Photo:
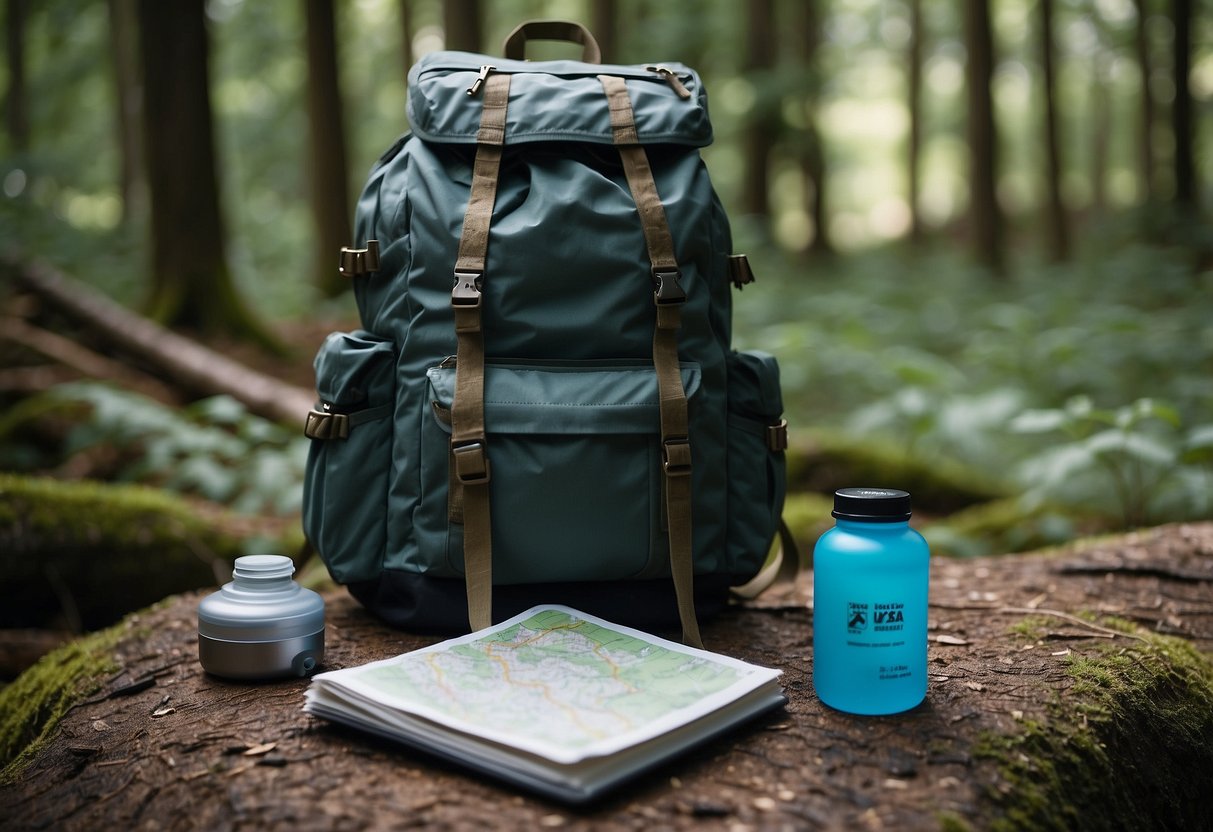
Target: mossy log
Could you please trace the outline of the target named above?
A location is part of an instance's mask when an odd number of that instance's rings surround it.
[[[813,694],[809,584],[727,612],[704,626],[704,639],[712,649],[783,670],[788,708],[657,770],[604,802],[576,812],[496,785],[410,751],[326,724],[300,712],[305,680],[240,685],[208,677],[196,663],[195,594],[177,597],[106,632],[52,654],[0,694],[6,759],[0,790],[0,826],[6,829],[181,828],[340,829],[405,827],[523,829],[1187,829],[1208,828],[1213,800],[1213,523],[1164,527],[1040,554],[932,563],[928,700],[905,715],[859,718],[824,708]],[[328,668],[356,665],[429,644],[436,638],[388,630],[340,592],[328,593]],[[43,739],[21,754],[17,746],[39,733]],[[41,718],[46,731],[28,729]]]
[[[172,593],[216,585],[230,578],[230,564],[241,552],[243,539],[261,530],[217,508],[189,503],[169,493],[140,486],[64,481],[0,473],[0,627],[80,628],[96,629],[119,620],[125,613],[149,605]]]

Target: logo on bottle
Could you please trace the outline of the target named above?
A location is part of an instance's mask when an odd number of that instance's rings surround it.
[[[904,603],[876,603],[874,617],[874,630],[880,632],[899,631],[904,629]]]
[[[847,629],[850,634],[860,634],[866,631],[868,623],[869,605],[865,603],[848,602]]]

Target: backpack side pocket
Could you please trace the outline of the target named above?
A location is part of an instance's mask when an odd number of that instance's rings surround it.
[[[786,425],[781,418],[783,407],[776,359],[766,352],[731,352],[728,362],[728,553],[735,575],[742,581],[748,580],[762,567],[778,528],[786,491]]]
[[[376,579],[382,567],[386,538],[388,476],[392,458],[393,418],[395,399],[395,352],[393,342],[362,330],[349,333],[333,333],[326,339],[315,360],[319,403],[309,415],[305,431],[312,440],[305,472],[303,507],[303,531],[325,563],[334,580],[341,584]]]

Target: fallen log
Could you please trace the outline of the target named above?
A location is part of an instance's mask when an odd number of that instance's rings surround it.
[[[75,320],[96,331],[121,351],[132,353],[156,368],[166,378],[181,386],[204,395],[227,394],[241,402],[253,413],[288,424],[301,424],[314,402],[313,392],[256,371],[129,310],[88,286],[67,276],[41,262],[19,263],[7,261],[5,265],[12,271],[21,285]]]
[[[1206,828],[1213,808],[1213,524],[1189,524],[1080,544],[1057,552],[964,561],[935,560],[932,569],[928,698],[923,705],[901,716],[862,719],[827,709],[813,695],[809,584],[751,607],[732,609],[703,627],[711,649],[782,670],[788,708],[659,769],[607,801],[576,812],[477,778],[418,754],[314,719],[300,712],[306,681],[240,685],[206,676],[197,663],[195,611],[200,595],[184,595],[52,655],[0,694],[0,715],[17,712],[0,733],[0,748],[18,759],[4,771],[0,788],[0,823],[5,829],[137,827],[299,829],[424,827],[514,829],[1047,829]],[[432,643],[436,638],[388,630],[339,591],[328,594],[327,668],[355,665]],[[25,737],[38,733],[19,720],[51,708],[32,694],[46,679],[58,679],[60,720],[22,754],[13,749],[14,719]]]

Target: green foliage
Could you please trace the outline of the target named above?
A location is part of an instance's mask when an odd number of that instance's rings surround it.
[[[1029,502],[1038,503],[1047,499],[1077,505],[1118,503],[1125,527],[1141,526],[1162,518],[1207,516],[1213,507],[1213,424],[1204,424],[1185,431],[1178,409],[1151,399],[1139,399],[1131,405],[1112,409],[1099,409],[1085,396],[1072,398],[1064,407],[1025,411],[1010,422],[1011,430],[1025,434],[1060,434],[1064,439],[1025,461],[1021,468]]]
[[[62,452],[65,459],[103,447],[118,450],[123,456],[115,477],[124,481],[151,484],[182,494],[191,494],[232,507],[237,512],[288,515],[299,511],[308,439],[283,427],[248,413],[242,404],[227,396],[212,397],[180,409],[166,406],[142,396],[97,383],[83,382],[58,386],[43,396],[43,400],[25,404],[23,410],[40,417],[57,408],[69,411],[85,406],[90,416],[76,423],[67,435]],[[19,426],[10,422],[6,426],[10,432]]]
[[[754,256],[759,281],[737,300],[736,339],[744,346],[770,350],[780,357],[793,440],[810,449],[820,435],[840,435],[857,448],[893,445],[923,468],[968,470],[970,482],[985,483],[993,495],[1029,494],[1022,506],[998,511],[1030,522],[1021,539],[1054,542],[1066,526],[1081,531],[1086,519],[1103,515],[1122,525],[1209,516],[1213,451],[1213,340],[1203,299],[1213,291],[1213,272],[1192,271],[1186,250],[1132,245],[1091,256],[1070,266],[1025,266],[1006,282],[991,281],[953,255],[888,250],[807,266],[767,253]],[[960,542],[964,551],[985,552],[1002,537],[983,540],[969,537],[977,526],[970,525]],[[903,469],[886,466],[884,484],[897,485]],[[822,490],[853,482],[817,483]]]

